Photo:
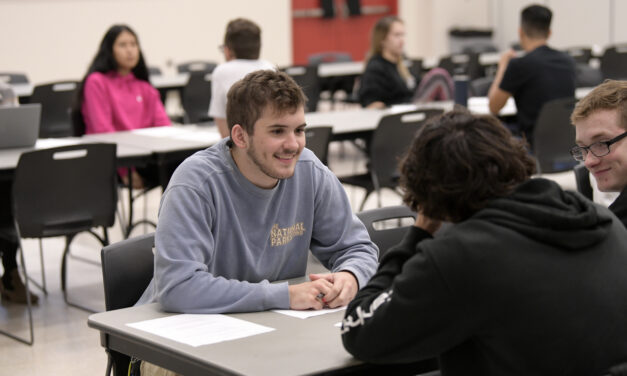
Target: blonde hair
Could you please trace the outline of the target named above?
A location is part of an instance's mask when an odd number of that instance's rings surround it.
[[[402,24],[403,22],[398,16],[387,16],[378,20],[375,24],[372,30],[370,48],[367,55],[367,60],[376,55],[382,55],[382,42],[387,36],[394,22],[398,22]],[[412,77],[404,62],[402,56],[397,63],[397,69],[400,75],[406,80],[410,79]]]
[[[584,120],[593,113],[599,110],[618,110],[619,114],[621,127],[627,129],[627,81],[607,80],[595,88],[581,100],[577,104],[571,116],[571,121],[574,125],[578,121]]]

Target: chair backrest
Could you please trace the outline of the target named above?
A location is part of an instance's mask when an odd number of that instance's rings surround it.
[[[75,101],[76,95],[79,85],[79,81],[61,81],[57,82],[35,86],[30,101],[32,103],[41,103],[42,107],[42,111],[39,138],[57,137],[68,137],[74,135],[74,130],[72,118],[72,107]]]
[[[423,71],[423,59],[411,59],[409,62],[408,69],[417,82],[421,79]]]
[[[415,221],[416,215],[412,210],[405,206],[391,206],[362,211],[356,214],[358,218],[362,221],[366,228],[372,241],[376,244],[379,249],[379,259],[393,246],[401,242],[408,229],[412,226]],[[402,218],[412,218],[411,222],[401,223]]]
[[[153,276],[154,266],[154,256],[152,250],[154,246],[154,233],[127,239],[104,247],[101,252],[101,257],[106,311],[133,306],[140,298]]]
[[[185,112],[185,123],[195,123],[209,120],[208,114],[211,97],[211,78],[210,74],[204,71],[194,71],[190,73],[189,80],[183,89],[182,102],[182,106]]]
[[[328,162],[328,149],[329,143],[331,139],[332,133],[332,126],[315,126],[317,127],[306,128],[305,134],[306,136],[306,147],[312,151],[326,166]]]
[[[493,77],[482,77],[471,80],[469,84],[470,95],[473,96],[484,97],[488,95],[489,89],[494,79]]]
[[[162,72],[160,68],[156,66],[149,66],[148,68],[148,72],[150,76],[158,76],[162,75]]]
[[[0,72],[0,82],[2,82],[13,85],[14,84],[24,84],[29,83],[29,81],[26,75],[27,74],[22,73],[12,72]]]
[[[16,168],[13,185],[13,206],[14,214],[21,236],[25,238],[36,238],[74,234],[98,226],[111,227],[114,223],[117,200],[116,171],[116,144],[80,144],[76,145],[26,152],[21,155]]]
[[[198,72],[211,73],[215,69],[217,65],[215,62],[198,60],[199,61],[191,61],[183,63],[177,65],[177,71],[180,73],[185,73]]]
[[[593,199],[593,190],[590,181],[590,175],[588,169],[582,164],[577,164],[573,169],[575,175],[577,191],[583,195],[587,198],[591,200]]]
[[[571,170],[577,163],[572,157],[569,152],[575,141],[575,130],[570,121],[570,116],[577,101],[575,98],[563,98],[550,101],[544,104],[537,119],[533,134],[533,150],[537,161],[539,173],[550,173]]]
[[[323,52],[314,54],[308,56],[308,65],[317,65],[323,63],[344,62],[348,62],[353,61],[351,55],[346,52]]]
[[[565,50],[566,53],[574,59],[576,63],[588,64],[592,57],[592,49],[589,47],[570,47]]]
[[[604,79],[608,79],[623,80],[627,79],[627,44],[622,45],[618,45],[607,48],[601,58],[600,67]]]
[[[320,84],[316,66],[293,66],[282,69],[284,72],[294,79],[295,82],[300,86],[307,98],[307,102],[305,108],[305,112],[312,112],[316,111],[320,95]]]
[[[415,134],[429,118],[439,115],[444,111],[437,109],[428,109],[388,115],[382,117],[377,127],[373,133],[370,145],[370,153],[369,157],[370,169],[375,187],[384,188],[393,188],[397,186],[399,176],[398,169],[398,165],[400,158],[406,151],[412,143]]]
[[[593,87],[598,85],[603,82],[603,75],[600,69],[592,67],[588,64],[576,62],[575,67],[575,83],[576,87]]]

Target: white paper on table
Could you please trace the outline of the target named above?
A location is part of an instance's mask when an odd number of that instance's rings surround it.
[[[52,138],[48,138],[44,139],[37,139],[35,147],[37,149],[44,149],[57,147],[64,146],[79,144],[80,143],[78,139],[72,139]]]
[[[158,137],[171,137],[181,133],[182,132],[179,127],[171,126],[158,126],[156,127],[152,127],[136,129],[131,131],[131,133],[149,136]]]
[[[276,329],[220,314],[181,314],[178,315],[126,324],[128,326],[195,347],[205,345],[247,337],[272,331]]]
[[[307,319],[307,318],[344,310],[346,309],[346,306],[333,309],[311,310],[272,310],[274,312],[294,317],[302,319]]]
[[[202,131],[186,132],[175,135],[173,138],[188,141],[196,141],[209,142],[216,143],[221,140],[221,137],[217,130],[215,132],[209,131]]]

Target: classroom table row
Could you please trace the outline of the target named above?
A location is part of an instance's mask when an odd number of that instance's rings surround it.
[[[202,125],[188,124],[165,127],[147,128],[121,132],[85,135],[79,138],[40,139],[34,147],[9,149],[0,150],[0,171],[9,171],[15,168],[21,154],[26,151],[89,142],[110,142],[118,145],[117,153],[119,166],[132,166],[140,160],[148,158],[164,158],[170,153],[184,152],[203,149],[216,143],[220,138],[217,128],[213,125]],[[454,102],[447,101],[416,105],[400,105],[385,109],[354,109],[326,112],[314,112],[305,114],[306,122],[309,127],[322,126],[332,126],[334,139],[344,139],[357,137],[374,130],[383,116],[403,112],[431,108],[439,108],[446,111],[453,108]],[[484,114],[489,112],[486,99],[478,97],[469,99],[468,106],[470,110],[476,113]],[[511,99],[500,113],[505,116],[516,114],[515,103]]]

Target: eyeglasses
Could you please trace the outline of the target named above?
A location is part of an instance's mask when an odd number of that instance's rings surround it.
[[[580,161],[585,161],[586,155],[587,157],[587,152],[591,152],[595,157],[602,157],[608,155],[610,152],[610,145],[614,144],[627,136],[627,132],[625,132],[620,135],[608,141],[597,142],[592,144],[588,146],[575,146],[570,149],[570,153],[575,160]]]
[[[218,50],[222,53],[224,53],[224,51],[225,45],[223,44],[218,46]]]

